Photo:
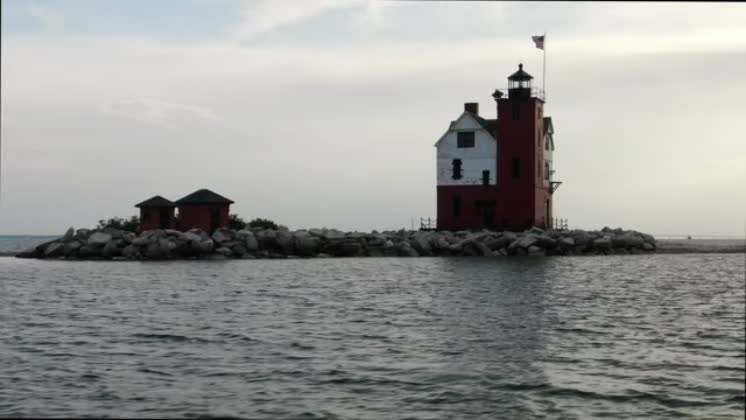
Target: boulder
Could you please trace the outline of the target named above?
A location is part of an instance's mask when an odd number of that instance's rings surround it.
[[[110,234],[102,232],[95,232],[89,237],[87,242],[88,246],[101,246],[101,247],[105,246],[107,242],[108,242],[113,238]]]
[[[205,239],[207,240],[203,240],[199,243],[198,252],[202,254],[207,254],[212,252],[215,246],[214,241],[210,239]]]
[[[402,241],[397,248],[397,253],[399,256],[408,257],[418,257],[419,253],[406,241]]]
[[[140,255],[139,251],[137,247],[131,244],[129,245],[128,245],[122,250],[121,255],[127,259],[133,260],[134,259],[139,259]]]
[[[335,229],[332,229],[324,231],[324,238],[328,240],[334,240],[345,239],[346,237],[345,233],[341,231]]]
[[[612,248],[612,242],[611,237],[610,235],[606,235],[601,238],[595,239],[592,243],[593,247],[599,250],[608,250]]]
[[[91,230],[89,229],[82,228],[77,230],[74,236],[75,239],[87,239],[91,234]]]
[[[123,244],[123,240],[119,239],[113,239],[107,242],[102,251],[102,256],[109,258],[116,256],[121,256],[121,250],[120,246]]]
[[[587,232],[583,231],[576,231],[578,230],[571,232],[571,236],[574,241],[575,244],[580,246],[584,246],[588,244],[592,241],[592,237]]]
[[[298,235],[294,237],[294,247],[298,255],[303,256],[314,256],[318,252],[320,241],[319,237],[312,236],[309,234],[304,235]]]
[[[646,251],[653,251],[655,248],[656,247],[646,241],[643,245],[643,249]]]
[[[63,252],[66,256],[77,253],[77,252],[83,244],[81,242],[77,240],[72,240],[74,241],[65,244],[65,248]]]
[[[527,250],[527,254],[530,256],[545,256],[546,254],[545,250],[539,247],[540,246],[530,246]]]
[[[220,228],[215,231],[211,236],[212,240],[217,244],[222,244],[223,242],[227,242],[231,240],[232,239],[232,235],[228,232],[225,231],[228,229]]]
[[[152,243],[147,246],[145,253],[145,257],[152,259],[164,259],[168,258],[168,251],[162,247],[157,243]]]
[[[561,248],[571,248],[575,246],[575,242],[573,238],[571,237],[563,237],[559,239],[558,244]]]
[[[351,240],[346,240],[346,241],[331,243],[327,245],[326,251],[331,254],[335,256],[342,257],[355,256],[359,255],[362,250],[362,246],[359,242]]]
[[[145,246],[149,244],[150,242],[150,235],[145,235],[143,234],[138,237],[132,240],[131,243],[136,246]]]
[[[283,254],[288,255],[292,254],[294,250],[294,239],[293,235],[290,231],[286,230],[278,230],[277,232],[276,239],[277,245],[279,249]]]
[[[225,256],[223,257],[228,257],[232,256],[233,252],[230,248],[224,247],[220,247],[215,250],[216,253]]]
[[[537,243],[537,237],[532,234],[527,234],[521,237],[520,237],[512,242],[508,247],[509,250],[513,250],[519,248],[526,249],[533,245]]]
[[[203,240],[202,236],[192,232],[188,232],[184,233],[184,239],[190,243],[191,244],[197,243],[198,244]]]
[[[77,254],[82,258],[88,258],[98,256],[101,254],[102,247],[86,245],[82,245],[79,249]]]
[[[256,238],[261,249],[274,249],[278,247],[277,238],[277,231],[269,229],[265,229],[257,232],[256,234]]]
[[[546,249],[553,248],[557,245],[557,241],[550,236],[545,234],[541,234],[536,236],[536,245],[539,247]]]
[[[102,232],[110,235],[112,239],[121,239],[123,235],[125,232],[121,230],[115,228],[109,227],[107,227],[102,230]]]
[[[430,243],[431,235],[426,232],[416,232],[413,236],[411,243],[412,248],[416,250],[418,254],[423,256],[427,256],[431,255],[431,248]]]
[[[64,242],[68,242],[72,240],[74,236],[75,232],[75,231],[73,227],[70,227],[66,232],[62,238],[63,243]]]
[[[50,258],[54,257],[63,256],[64,254],[65,245],[61,242],[56,242],[48,245],[44,250],[44,258]]]

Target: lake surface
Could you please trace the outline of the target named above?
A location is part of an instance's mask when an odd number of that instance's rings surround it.
[[[225,416],[256,418],[406,418],[429,419],[457,418],[562,419],[611,418],[742,418],[745,404],[744,254],[691,254],[685,255],[531,258],[393,258],[147,262],[40,261],[0,257],[0,417],[192,417]]]

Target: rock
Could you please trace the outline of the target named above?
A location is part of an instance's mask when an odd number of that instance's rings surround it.
[[[446,238],[446,237],[439,235],[435,235],[432,241],[431,242],[431,248],[432,248],[436,250],[447,250],[450,245],[450,244]]]
[[[332,258],[332,256],[328,254],[324,253],[319,253],[317,256],[317,258]]]
[[[537,237],[532,234],[528,234],[515,240],[508,246],[508,250],[514,250],[518,248],[526,249],[533,245],[537,242]]]
[[[68,242],[72,240],[74,236],[75,232],[74,228],[72,227],[70,227],[66,232],[63,237],[62,240],[64,242]]]
[[[455,243],[450,245],[449,244],[448,250],[449,252],[454,253],[459,253],[463,251],[463,245],[460,243]]]
[[[215,250],[215,252],[218,254],[228,257],[232,256],[233,252],[230,248],[224,247],[220,247]]]
[[[208,260],[225,260],[226,258],[226,256],[222,254],[208,254],[210,255],[206,255],[203,259]]]
[[[65,243],[65,248],[63,251],[64,255],[68,256],[75,253],[79,250],[82,245],[81,241],[75,240],[66,244]]]
[[[528,256],[545,256],[546,254],[545,250],[537,246],[530,246],[527,251]]]
[[[593,240],[592,244],[594,248],[598,249],[599,250],[608,250],[612,248],[612,244],[611,237],[612,236],[606,235],[601,238]]]
[[[124,233],[124,231],[116,229],[111,227],[107,227],[102,230],[102,232],[110,235],[112,239],[121,239]]]
[[[543,235],[545,232],[544,230],[538,227],[534,226],[527,231],[527,233],[539,235]]]
[[[125,247],[122,251],[121,255],[125,258],[131,260],[140,258],[140,254],[137,247],[131,244]]]
[[[343,239],[346,237],[345,233],[335,229],[331,229],[324,232],[324,238],[328,240]]]
[[[191,244],[195,243],[199,244],[203,239],[201,236],[195,233],[191,232],[187,232],[185,233],[184,234],[184,239],[186,240]]]
[[[175,250],[177,246],[175,242],[172,241],[167,238],[158,238],[157,245],[167,253],[169,253],[174,250]]]
[[[394,248],[395,246],[392,240],[389,239],[384,242],[384,248]]]
[[[427,232],[416,232],[413,236],[411,243],[412,248],[417,251],[418,255],[427,256],[431,255],[430,236]]]
[[[573,238],[571,237],[563,237],[559,239],[558,245],[562,248],[571,248],[575,246],[575,242]]]
[[[88,258],[100,255],[101,249],[103,248],[99,247],[95,247],[88,245],[84,245],[80,247],[78,251],[78,255],[82,258]]]
[[[212,252],[215,246],[214,241],[210,239],[205,239],[207,240],[202,240],[199,244],[198,252],[203,254],[207,254]]]
[[[584,246],[590,243],[592,239],[590,235],[587,232],[583,231],[573,231],[571,235],[573,240],[576,245]]]
[[[406,241],[404,241],[399,244],[397,251],[399,256],[408,257],[419,257],[419,253]]]
[[[294,247],[298,255],[307,257],[316,255],[319,248],[320,240],[318,237],[307,235],[301,235],[295,236],[294,241]]]
[[[340,257],[356,256],[360,254],[362,247],[360,243],[355,241],[348,240],[346,241],[329,244],[327,247],[327,252],[330,252],[332,255]]]
[[[498,252],[503,256],[507,256],[508,255],[508,251],[507,248],[503,247],[504,248],[500,248]]]
[[[232,239],[232,235],[231,235],[221,228],[217,230],[213,233],[211,237],[216,244],[220,244],[224,242],[227,242]]]
[[[293,254],[294,248],[294,238],[292,233],[287,230],[278,230],[276,237],[277,245],[279,249],[283,254],[288,255]]]
[[[94,232],[88,239],[87,244],[90,246],[105,246],[107,242],[108,242],[113,238],[110,234],[102,232]]]
[[[87,239],[90,235],[92,230],[88,229],[83,228],[76,230],[74,237],[77,239]]]
[[[541,234],[536,236],[536,244],[538,247],[546,249],[555,247],[557,243],[557,241],[550,236],[545,234]]]
[[[243,244],[243,243],[239,242],[239,243],[235,245],[230,248],[233,254],[233,256],[238,257],[242,257],[248,253],[246,248]]]
[[[487,256],[491,255],[492,251],[488,246],[483,243],[477,241],[473,239],[467,239],[462,242],[462,253],[467,256]]]
[[[121,256],[121,248],[119,248],[124,242],[120,239],[113,239],[107,242],[102,251],[102,256],[109,258],[116,256]]]
[[[643,249],[646,251],[652,251],[656,248],[653,245],[647,242],[646,241],[643,245]]]
[[[149,235],[142,235],[138,237],[131,241],[132,244],[136,246],[145,246],[150,243],[150,240]]]
[[[132,232],[126,232],[122,235],[122,239],[127,243],[132,243],[132,241],[136,238],[136,234]]]
[[[145,253],[145,257],[152,259],[165,259],[169,256],[167,250],[163,248],[156,243],[152,243],[147,246]]]
[[[655,239],[652,235],[642,233],[639,235],[643,238],[644,242],[651,244],[654,248],[656,247],[657,243]]]
[[[265,229],[267,230],[262,230],[256,233],[256,238],[258,242],[260,249],[266,249],[270,250],[278,247],[277,238],[277,233],[275,230]]]
[[[44,257],[48,258],[60,256],[64,255],[64,244],[60,242],[56,242],[48,245],[44,250]]]

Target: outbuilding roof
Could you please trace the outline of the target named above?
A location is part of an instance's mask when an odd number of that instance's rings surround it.
[[[146,207],[151,208],[175,207],[176,205],[175,203],[159,195],[153,197],[140,203],[135,205],[135,207],[140,208]]]
[[[207,189],[201,189],[180,199],[174,202],[179,205],[190,204],[233,204],[234,201],[213,192]]]

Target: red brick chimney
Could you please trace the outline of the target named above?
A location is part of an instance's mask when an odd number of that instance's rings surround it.
[[[475,115],[478,115],[479,108],[479,104],[477,103],[464,103],[464,110],[465,112],[469,112]]]

